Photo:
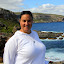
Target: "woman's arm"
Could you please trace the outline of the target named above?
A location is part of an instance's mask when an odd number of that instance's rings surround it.
[[[12,39],[9,39],[7,43],[5,45],[4,51],[3,60],[4,64],[14,64],[15,62],[15,58],[17,51],[17,43],[13,40],[15,39],[10,38]]]
[[[49,61],[45,61],[45,64],[49,64]]]

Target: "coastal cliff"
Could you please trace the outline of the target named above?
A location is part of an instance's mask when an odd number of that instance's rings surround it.
[[[2,32],[6,33],[4,32],[8,33],[12,33],[12,31],[14,27],[15,26],[19,26],[19,25],[16,14],[14,12],[1,8],[0,9],[0,32]]]
[[[53,14],[49,14],[39,13],[33,13],[34,23],[44,23],[57,22],[64,22],[64,16],[60,15]],[[15,13],[19,19],[20,12],[15,12]]]
[[[49,14],[37,13],[33,13],[34,21],[34,23],[44,23],[57,22],[64,22],[64,16],[61,15]]]
[[[14,13],[14,12],[1,8],[0,9],[0,18],[2,18],[8,20],[17,21],[17,17]]]
[[[19,18],[19,12],[18,14],[8,10],[1,8],[0,9],[0,58],[2,58],[3,57],[4,47],[7,40],[8,39],[12,36],[15,32],[16,31],[21,28],[20,27],[18,20]],[[38,23],[45,22],[45,23],[48,22],[62,22],[63,21],[64,23],[64,16],[58,15],[49,14],[37,13],[33,13],[34,19],[34,23]],[[59,40],[63,40],[64,38],[64,34],[62,33],[46,32],[36,31],[38,34],[40,39],[47,39],[52,40],[50,39],[54,40],[58,39]],[[0,60],[0,62],[1,62],[1,61]]]

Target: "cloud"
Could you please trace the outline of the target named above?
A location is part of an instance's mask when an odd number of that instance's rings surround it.
[[[0,7],[6,9],[13,11],[19,11],[19,10],[23,8],[21,6],[25,4],[21,3],[24,1],[22,0],[0,0]]]
[[[44,4],[36,8],[27,9],[33,12],[40,13],[44,13],[53,14],[64,15],[64,5],[58,5],[48,4]]]
[[[35,7],[28,9],[28,5],[27,8],[24,9],[24,7],[27,7],[25,5],[27,4],[23,4],[23,1],[25,0],[0,0],[0,7],[6,9],[10,10],[16,12],[14,11],[18,12],[24,10],[30,10],[31,12],[42,13],[55,14],[64,15],[64,5],[58,5],[48,4],[44,4],[36,8],[37,7]]]

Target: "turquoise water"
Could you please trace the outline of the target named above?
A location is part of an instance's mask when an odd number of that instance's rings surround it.
[[[64,40],[41,40],[44,44],[46,47],[46,52],[45,56],[46,60],[51,61],[55,61],[53,62],[59,61],[63,61],[64,59]],[[42,31],[47,31],[60,32],[64,32],[64,22],[55,22],[53,23],[34,23],[32,28],[33,30]]]
[[[42,40],[42,41],[46,47],[46,55],[45,53],[46,60],[51,61],[55,61],[53,62],[60,61],[64,61],[64,40],[52,40],[54,41],[47,40],[49,41],[45,40],[47,41],[43,40],[45,41]]]

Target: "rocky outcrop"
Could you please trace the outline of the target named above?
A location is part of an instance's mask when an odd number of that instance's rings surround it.
[[[0,9],[0,18],[3,18],[4,19],[16,21],[17,20],[17,16],[11,11],[1,8]]]
[[[0,27],[5,27],[5,23],[4,25],[1,21],[0,23]]]
[[[34,21],[35,23],[39,23],[44,22],[44,23],[49,22],[60,22],[64,21],[64,16],[61,15],[49,14],[37,13],[33,13]]]
[[[44,39],[55,40],[63,40],[64,38],[64,33],[60,33],[50,32],[39,31],[35,31],[38,33],[40,39],[46,40]],[[0,62],[2,62],[3,55],[4,49],[5,44],[8,39],[14,34],[12,33],[5,33],[7,34],[3,33],[0,33]],[[20,28],[16,26],[14,26],[14,31],[12,32],[14,32],[18,29]]]
[[[4,48],[6,41],[7,37],[5,37],[1,36],[3,34],[0,33],[1,34],[0,36],[0,63],[3,62],[3,56]]]
[[[19,26],[19,23],[17,19],[17,15],[15,14],[14,13],[14,12],[1,8],[0,9],[0,32],[4,32],[5,34],[5,32],[12,33],[13,27],[16,26],[14,25]]]
[[[20,30],[20,27],[18,26],[14,26],[12,31],[13,35],[17,30]]]
[[[0,63],[3,62],[3,56],[5,44],[9,38],[14,34],[10,33],[12,34],[9,33],[8,34],[6,33],[1,33],[0,31]]]
[[[63,40],[64,38],[64,33],[60,33],[52,32],[47,32],[41,31],[43,32],[39,31],[35,31],[38,33],[40,39],[47,39],[52,40],[50,39],[55,40]]]
[[[64,22],[64,16],[61,15],[49,14],[37,13],[33,13],[34,23],[43,23],[56,22]],[[18,16],[16,17],[19,18],[20,12],[14,13]]]

